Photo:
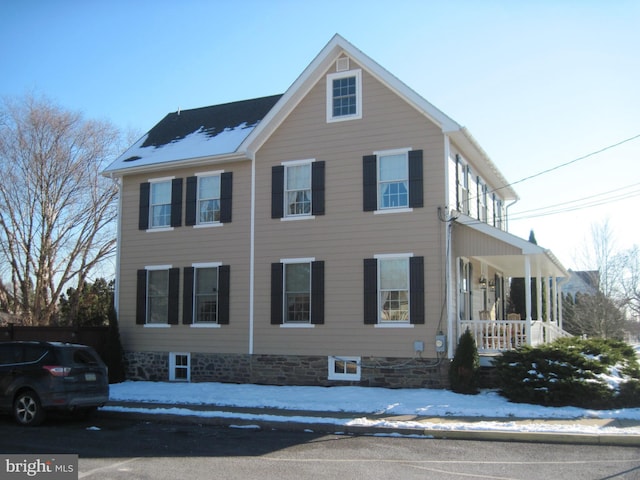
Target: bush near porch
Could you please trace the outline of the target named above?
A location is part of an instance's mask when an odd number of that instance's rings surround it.
[[[573,338],[560,338],[552,343],[533,347],[525,346],[513,351],[506,351],[494,361],[501,394],[513,402],[537,404],[547,406],[573,406],[585,408],[603,409],[633,407],[640,407],[640,366],[635,350],[629,345],[620,341],[596,338],[592,339]]]

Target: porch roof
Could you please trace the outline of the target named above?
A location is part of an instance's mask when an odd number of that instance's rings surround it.
[[[524,277],[526,269],[525,264],[525,256],[529,257],[532,276],[568,277],[569,273],[553,253],[549,250],[507,232],[465,215],[459,215],[453,226],[462,229],[458,231],[461,235],[454,237],[458,254],[479,259],[508,276],[515,277]]]

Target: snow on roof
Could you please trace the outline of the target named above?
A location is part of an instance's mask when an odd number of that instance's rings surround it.
[[[170,113],[137,142],[105,169],[105,173],[120,171],[131,168],[190,159],[234,153],[242,143],[279,99],[281,95],[266,97]]]

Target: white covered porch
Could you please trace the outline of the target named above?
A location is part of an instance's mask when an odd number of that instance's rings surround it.
[[[452,237],[454,271],[455,305],[449,306],[456,311],[453,324],[457,331],[453,332],[456,339],[468,328],[474,337],[481,358],[493,355],[525,345],[537,345],[567,335],[562,328],[562,279],[568,277],[568,273],[552,252],[513,235],[465,216],[460,216],[452,227]],[[515,278],[524,279],[524,309],[519,312],[508,311],[507,299],[510,289],[510,281]]]

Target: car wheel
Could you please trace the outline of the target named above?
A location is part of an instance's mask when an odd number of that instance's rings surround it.
[[[37,394],[30,390],[20,393],[15,400],[13,406],[13,413],[16,420],[19,424],[26,426],[35,426],[41,424],[44,419],[45,414]]]

